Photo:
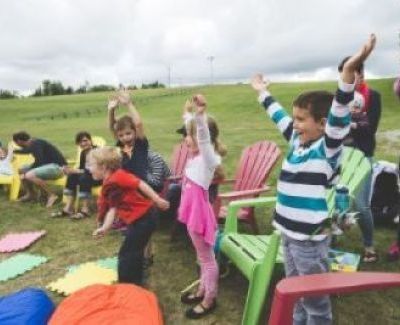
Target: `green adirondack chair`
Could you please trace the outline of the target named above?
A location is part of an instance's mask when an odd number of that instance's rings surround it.
[[[276,232],[270,235],[254,235],[242,234],[238,232],[238,227],[237,212],[242,207],[264,207],[273,206],[276,201],[276,197],[260,197],[262,198],[235,201],[230,203],[228,210],[228,214],[221,243],[221,250],[244,275],[249,281],[249,286],[242,319],[242,325],[254,325],[258,323],[268,290],[275,264],[283,262],[283,256],[280,247],[280,235]],[[360,184],[370,171],[372,167],[370,163],[359,150],[349,148],[345,148],[342,160],[342,166],[339,183],[345,185],[349,188],[350,197],[354,197]],[[328,192],[327,199],[330,216],[332,216],[334,209],[334,188]]]

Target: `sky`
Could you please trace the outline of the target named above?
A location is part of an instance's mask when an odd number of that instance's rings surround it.
[[[86,82],[90,84],[139,85],[157,80],[168,85],[177,86],[193,84],[246,81],[256,72],[263,72],[273,81],[329,80],[337,78],[336,66],[343,57],[351,54],[359,48],[373,31],[377,36],[377,46],[366,65],[367,78],[386,77],[400,74],[400,0],[301,0],[120,0],[1,0],[0,23],[0,89],[16,90],[24,94],[37,88],[44,79],[59,80],[66,86],[78,87]]]

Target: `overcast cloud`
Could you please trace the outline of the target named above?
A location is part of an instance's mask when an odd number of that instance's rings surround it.
[[[80,86],[87,80],[91,84],[139,84],[156,80],[167,83],[169,69],[172,84],[205,83],[210,81],[211,64],[207,57],[215,56],[212,64],[215,82],[231,81],[243,79],[258,71],[265,72],[277,80],[332,79],[336,77],[336,65],[341,58],[355,51],[367,37],[370,32],[376,32],[378,39],[377,49],[367,63],[368,76],[393,76],[400,73],[400,2],[395,0],[370,1],[366,0],[309,0],[305,1],[285,0],[115,0],[2,0],[0,15],[0,88],[24,92],[35,89],[43,79],[60,80],[65,85]]]

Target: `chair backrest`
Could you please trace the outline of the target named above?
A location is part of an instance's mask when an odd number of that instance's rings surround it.
[[[259,141],[245,148],[242,153],[239,164],[236,171],[235,179],[235,183],[232,190],[237,191],[262,188],[273,167],[277,162],[281,153],[279,148],[275,143],[267,141]]]
[[[92,144],[95,146],[100,147],[104,147],[106,144],[106,140],[103,138],[99,136],[92,136]],[[80,159],[81,149],[79,145],[77,147],[77,152],[76,156],[75,163],[74,167],[77,168],[79,167],[79,163]]]
[[[17,173],[20,168],[31,165],[34,161],[34,157],[30,154],[14,154],[12,162],[13,170]]]
[[[175,177],[179,177],[183,175],[184,169],[187,161],[189,157],[189,149],[184,140],[179,144],[178,144],[174,147],[171,162],[170,168],[171,172],[171,176]]]
[[[346,186],[349,190],[350,197],[354,197],[356,193],[358,188],[367,175],[371,172],[371,164],[361,151],[350,147],[345,147],[343,153],[339,183]],[[335,188],[329,190],[327,196],[328,210],[331,217],[334,211]]]

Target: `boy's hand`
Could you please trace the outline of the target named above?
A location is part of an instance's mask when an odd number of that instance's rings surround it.
[[[341,74],[341,78],[343,82],[350,84],[354,83],[355,77],[355,73],[360,66],[368,57],[374,48],[376,44],[376,38],[375,34],[371,34],[367,42],[363,45],[361,49],[347,60],[343,67],[343,70]]]
[[[253,89],[259,92],[261,92],[269,88],[270,82],[269,80],[264,80],[264,78],[262,74],[256,74],[251,80],[251,85]]]
[[[202,94],[198,94],[194,96],[193,97],[193,102],[195,106],[196,110],[196,113],[200,115],[204,113],[206,111],[207,103],[205,98]]]
[[[130,93],[126,90],[124,89],[119,91],[117,97],[120,103],[126,106],[130,104],[132,104],[132,99],[131,101]]]
[[[114,110],[118,107],[119,103],[118,97],[115,95],[111,96],[110,95],[108,102],[108,110]]]
[[[106,232],[104,228],[103,230],[103,227],[100,227],[95,230],[94,231],[92,235],[95,237],[100,237],[104,236]]]
[[[159,197],[155,202],[156,206],[161,210],[164,211],[168,209],[169,209],[170,203],[167,201]]]

